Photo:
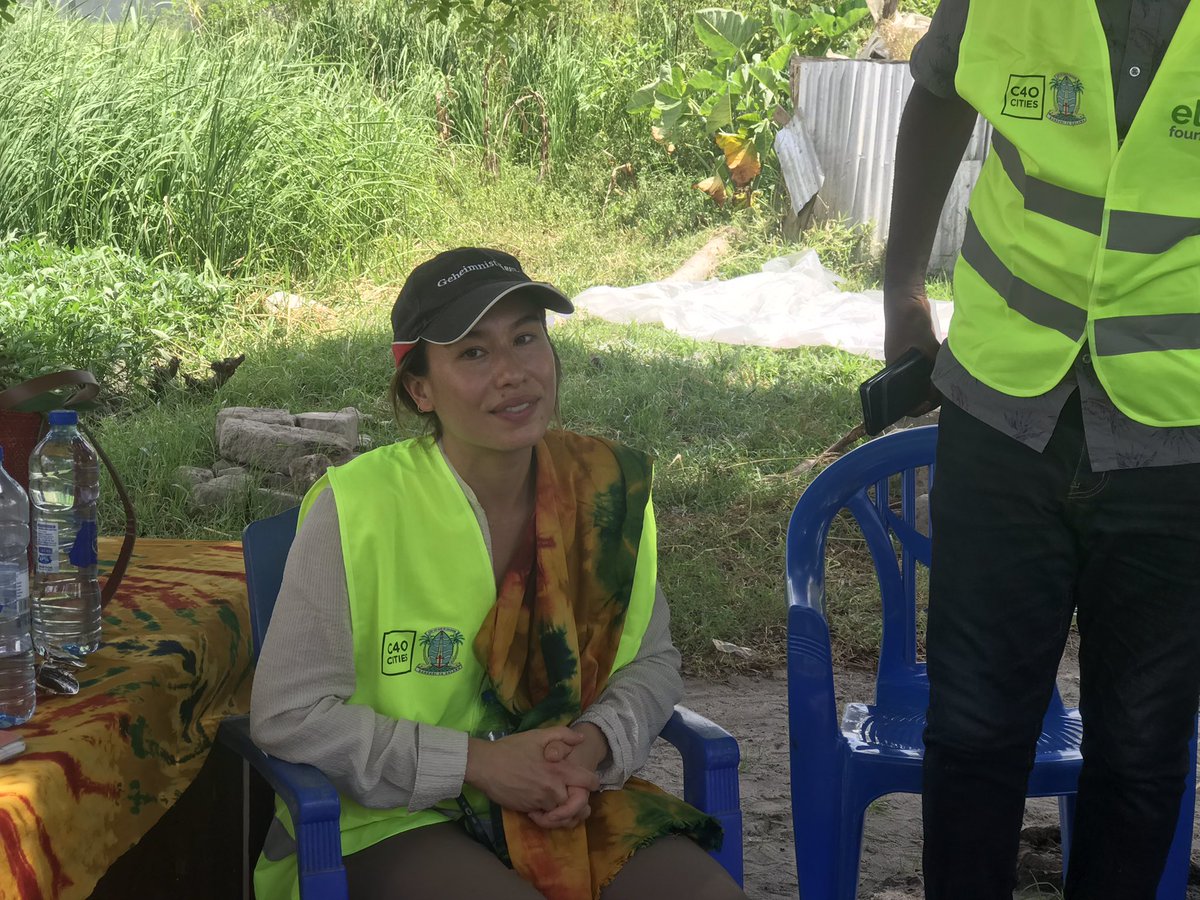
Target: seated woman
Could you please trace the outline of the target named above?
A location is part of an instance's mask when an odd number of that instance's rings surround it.
[[[315,765],[330,778],[342,796],[341,838],[351,897],[538,898],[581,900],[654,897],[737,898],[745,895],[705,851],[721,840],[716,821],[630,774],[640,767],[682,693],[678,653],[670,643],[668,607],[657,589],[650,460],[634,449],[549,428],[558,410],[559,361],[546,332],[546,309],[569,314],[573,306],[556,288],[529,280],[515,258],[495,250],[461,249],[440,254],[413,270],[392,310],[397,368],[390,391],[394,408],[424,417],[432,434],[374,450],[327,473],[308,494],[253,683],[252,734],[259,747],[280,758]],[[254,880],[260,900],[296,894],[294,846],[285,809],[279,804]]]

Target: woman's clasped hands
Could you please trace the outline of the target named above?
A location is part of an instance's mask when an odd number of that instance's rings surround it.
[[[558,726],[517,733],[495,741],[473,738],[469,741],[465,781],[480,790],[492,801],[510,810],[527,813],[535,824],[546,829],[573,827],[585,821],[590,814],[590,794],[599,789],[598,768],[609,752],[607,741],[600,729],[588,722],[572,727]]]

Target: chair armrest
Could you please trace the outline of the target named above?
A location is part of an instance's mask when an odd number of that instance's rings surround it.
[[[727,769],[737,770],[740,760],[740,753],[736,740],[728,731],[684,706],[676,706],[672,715],[663,729],[660,736],[678,750],[685,763],[685,800],[698,808],[707,809],[687,794],[688,763],[692,763],[694,773]],[[722,802],[722,806],[736,806],[738,798],[734,795],[732,804]]]
[[[740,752],[735,738],[723,728],[685,707],[678,705],[659,736],[678,749],[683,762],[684,780],[684,799],[691,805],[715,818],[721,823],[725,836],[721,849],[712,854],[741,886],[743,877],[742,816],[740,806],[739,772]]]
[[[840,740],[840,728],[833,675],[831,645],[827,622],[817,609],[800,602],[790,602],[788,610],[787,666],[789,703],[788,711],[789,723],[794,748],[797,740],[807,742],[815,739],[835,742]]]
[[[263,777],[288,808],[295,831],[298,869],[303,889],[306,879],[343,884],[341,895],[345,896],[339,822],[340,814],[340,800],[337,791],[321,771],[310,765],[290,763],[270,756],[258,748],[251,739],[248,715],[224,718],[219,728],[217,738],[219,742],[239,755]]]

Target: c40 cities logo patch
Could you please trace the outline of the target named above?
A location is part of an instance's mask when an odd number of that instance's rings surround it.
[[[460,630],[448,627],[440,627],[426,631],[419,639],[425,662],[417,667],[417,671],[422,674],[438,676],[449,675],[462,669],[462,665],[456,662],[465,637]]]
[[[1011,74],[1005,95],[1002,111],[1003,115],[1018,118],[1036,120],[1043,119],[1045,112],[1046,80],[1045,75],[1021,75]]]
[[[413,651],[416,640],[416,630],[399,630],[386,632],[383,638],[381,656],[381,670],[383,675],[398,675],[411,673],[413,665]]]

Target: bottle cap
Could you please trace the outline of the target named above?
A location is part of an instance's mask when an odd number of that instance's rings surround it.
[[[76,425],[78,422],[78,415],[76,411],[72,410],[54,410],[49,413],[48,418],[50,426],[61,425]]]

